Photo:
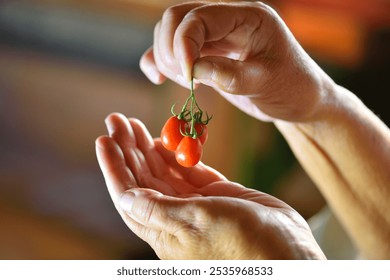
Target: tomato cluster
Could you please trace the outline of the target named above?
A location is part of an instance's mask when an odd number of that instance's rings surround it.
[[[193,81],[191,81],[191,89],[190,94],[181,110],[180,114],[176,115],[174,112],[174,105],[172,106],[171,111],[173,116],[168,119],[161,132],[161,138],[163,146],[170,151],[174,151],[177,162],[184,167],[191,167],[197,164],[201,159],[203,151],[203,145],[206,141],[208,137],[208,132],[207,125],[211,118],[206,111],[206,119],[203,121],[203,113],[196,101],[193,89]]]
[[[161,132],[161,138],[163,146],[168,150],[174,151],[177,162],[184,167],[191,167],[197,164],[201,159],[203,152],[203,145],[206,141],[208,137],[208,130],[206,124],[199,122],[194,124],[194,128],[196,132],[192,133],[196,136],[191,136],[191,127],[192,123],[183,119],[179,119],[178,116],[172,116],[166,122]]]

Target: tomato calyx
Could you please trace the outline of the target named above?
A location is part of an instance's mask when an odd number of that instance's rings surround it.
[[[180,120],[184,120],[186,123],[184,130],[184,132],[180,126],[180,133],[184,136],[188,136],[194,139],[198,138],[202,136],[204,132],[204,126],[206,126],[212,118],[212,116],[209,116],[207,112],[205,112],[205,117],[203,112],[199,106],[196,100],[193,87],[193,79],[191,79],[190,95],[189,95],[184,104],[180,113],[176,114],[174,111],[175,104],[172,105],[171,110],[172,115],[176,117]],[[201,127],[201,131],[199,132],[196,127]]]

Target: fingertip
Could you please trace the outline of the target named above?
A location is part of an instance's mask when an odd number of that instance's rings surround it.
[[[133,128],[137,129],[138,132],[142,132],[147,135],[149,134],[149,131],[145,124],[140,120],[136,118],[132,117],[130,118],[128,118],[128,120],[130,124]]]
[[[102,135],[95,139],[95,145],[97,149],[104,149],[109,142],[110,141],[110,137],[106,135]]]
[[[139,119],[134,117],[132,117],[128,118],[128,119],[131,124],[135,124],[136,125],[145,127],[144,123],[140,120]]]
[[[163,84],[166,80],[167,78],[159,72],[159,71],[155,65],[151,64],[140,64],[140,67],[142,71],[150,81],[154,84],[159,85]]]
[[[136,132],[140,135],[140,134],[149,136],[149,131],[144,123],[140,120],[136,118],[132,117],[128,119],[128,120],[130,124]]]
[[[114,112],[110,113],[110,114],[106,116],[105,121],[106,124],[118,121],[123,120],[123,118],[127,118],[121,113],[117,112]]]
[[[120,124],[120,123],[127,122],[127,118],[122,114],[117,112],[112,112],[114,113],[110,113],[105,119],[105,123],[110,136],[112,136],[115,130]]]
[[[140,60],[140,61],[139,65],[141,70],[151,82],[157,85],[159,85],[166,81],[166,77],[162,74],[161,74],[157,67],[155,60],[153,51],[153,47],[150,47],[143,55]]]
[[[99,159],[103,159],[106,163],[106,159],[114,154],[119,154],[123,156],[119,146],[118,145],[116,141],[112,138],[108,136],[104,135],[98,137],[95,141],[95,145],[98,158]]]

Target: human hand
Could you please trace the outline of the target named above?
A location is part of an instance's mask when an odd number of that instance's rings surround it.
[[[96,142],[97,156],[111,197],[119,213],[128,227],[141,238],[150,244],[160,258],[165,259],[287,259],[324,258],[306,222],[299,214],[286,204],[274,197],[227,180],[224,176],[202,163],[190,168],[184,168],[177,164],[173,153],[163,148],[159,139],[153,140],[146,128],[140,121],[133,119],[128,120],[121,114],[111,114],[106,120],[109,136],[100,136]]]
[[[330,97],[334,83],[304,51],[275,11],[268,6],[259,2],[220,3],[192,2],[178,5],[167,9],[155,27],[153,47],[146,51],[140,62],[141,69],[151,81],[159,85],[168,78],[188,88],[191,75],[199,82],[214,88],[229,101],[248,114],[262,120],[310,121],[320,117],[327,111],[327,106],[332,98]]]

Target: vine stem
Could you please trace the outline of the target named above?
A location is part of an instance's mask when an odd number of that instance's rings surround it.
[[[199,136],[195,128],[195,124],[198,123],[207,124],[211,118],[208,115],[206,111],[207,120],[205,121],[202,120],[203,112],[196,101],[194,89],[194,82],[192,77],[190,85],[190,94],[187,98],[181,110],[180,114],[176,115],[174,112],[174,105],[170,108],[173,115],[178,117],[178,119],[182,119],[190,125],[185,128],[184,134],[181,130],[181,134],[184,136],[190,136],[195,139]]]
[[[202,111],[197,102],[195,96],[194,86],[193,77],[191,80],[191,90],[190,88],[191,95],[194,101],[196,107],[201,114],[202,114]]]
[[[191,116],[191,124],[190,133],[193,137],[195,140],[196,136],[196,130],[194,128],[195,119],[194,116],[194,103],[196,103],[195,96],[193,88],[193,79],[192,77],[191,82],[190,92],[191,102],[190,114]]]

